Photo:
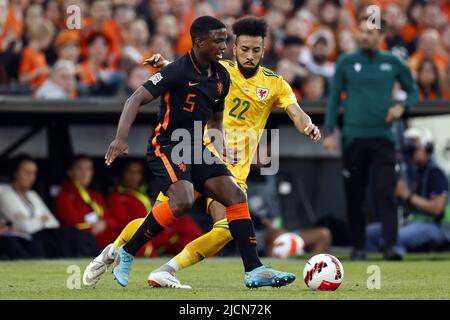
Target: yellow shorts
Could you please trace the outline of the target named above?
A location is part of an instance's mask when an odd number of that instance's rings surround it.
[[[160,202],[163,202],[169,200],[169,197],[168,197],[161,192],[159,192],[159,193],[156,200]],[[206,211],[209,215],[209,210],[208,210],[211,203],[216,200],[210,198],[206,198]],[[195,191],[194,192],[194,197],[196,201],[201,195],[199,192]],[[238,184],[246,193],[246,187],[248,186],[238,183]]]

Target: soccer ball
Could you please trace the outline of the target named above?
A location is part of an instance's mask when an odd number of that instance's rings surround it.
[[[281,258],[287,258],[291,256],[298,256],[304,254],[304,242],[302,238],[298,235],[294,233],[284,233],[279,236],[274,240],[273,245],[272,253],[274,257]]]
[[[335,291],[340,285],[344,278],[344,270],[340,261],[334,256],[327,254],[318,254],[309,259],[306,264],[303,271],[303,277],[306,284],[310,289],[325,291]]]

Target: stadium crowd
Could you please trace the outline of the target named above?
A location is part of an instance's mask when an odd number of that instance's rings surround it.
[[[0,0],[0,94],[29,94],[39,98],[54,98],[71,99],[83,96],[125,96],[132,92],[156,70],[142,65],[143,60],[158,52],[171,61],[190,49],[189,25],[197,16],[212,15],[218,17],[229,26],[239,17],[248,14],[264,16],[269,25],[270,33],[266,40],[266,52],[263,63],[283,76],[293,88],[299,99],[317,100],[327,97],[330,80],[334,73],[336,59],[339,55],[356,49],[355,34],[358,14],[368,5],[378,5],[386,23],[385,36],[380,45],[382,49],[390,50],[407,62],[418,82],[421,100],[450,99],[450,67],[448,63],[450,52],[450,0],[283,0],[96,0]],[[66,9],[75,4],[80,10],[80,29],[69,30],[66,23],[74,19],[73,12]],[[230,34],[226,58],[232,59],[231,45],[233,40],[230,27]]]

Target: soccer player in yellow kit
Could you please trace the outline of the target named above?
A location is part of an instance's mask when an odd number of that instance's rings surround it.
[[[224,117],[223,121],[226,134],[226,149],[235,151],[239,160],[237,164],[226,164],[240,186],[245,190],[247,187],[246,180],[264,128],[271,111],[275,107],[284,109],[287,113],[300,133],[310,137],[314,141],[319,141],[321,137],[319,129],[312,123],[310,118],[299,106],[291,88],[283,78],[267,68],[259,66],[264,54],[264,41],[267,31],[267,25],[263,19],[255,17],[245,17],[236,21],[233,26],[233,32],[236,38],[232,49],[237,62],[226,60],[220,61],[230,74],[231,80],[231,86],[225,101]],[[227,222],[225,207],[216,201],[207,199],[207,210],[213,221],[213,229],[190,243],[175,257],[158,269],[150,273],[148,280],[149,284],[156,287],[184,288],[190,290],[190,286],[181,284],[175,275],[176,272],[199,262],[205,258],[216,255],[232,238]],[[132,220],[125,228],[114,243],[105,248],[102,253],[89,264],[84,273],[83,282],[86,286],[96,284],[113,260],[112,255],[113,250],[127,242],[140,226],[144,218]],[[155,67],[162,67],[169,63],[161,55],[157,54],[145,61]],[[205,142],[212,152],[216,151],[205,134]],[[156,202],[168,200],[161,192]]]

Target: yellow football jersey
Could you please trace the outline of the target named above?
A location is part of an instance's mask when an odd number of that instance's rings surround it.
[[[227,60],[222,60],[221,64],[226,68],[230,75],[231,81],[229,92],[225,100],[224,115],[223,121],[224,125],[227,148],[237,150],[239,157],[239,162],[234,166],[226,165],[240,185],[246,188],[246,180],[262,134],[271,111],[275,107],[286,109],[289,105],[297,103],[296,97],[288,83],[280,76],[269,69],[260,66],[258,71],[253,77],[246,79],[241,73],[238,68],[237,63]],[[205,132],[205,142],[212,152],[216,152],[214,148],[211,144],[206,129]]]

